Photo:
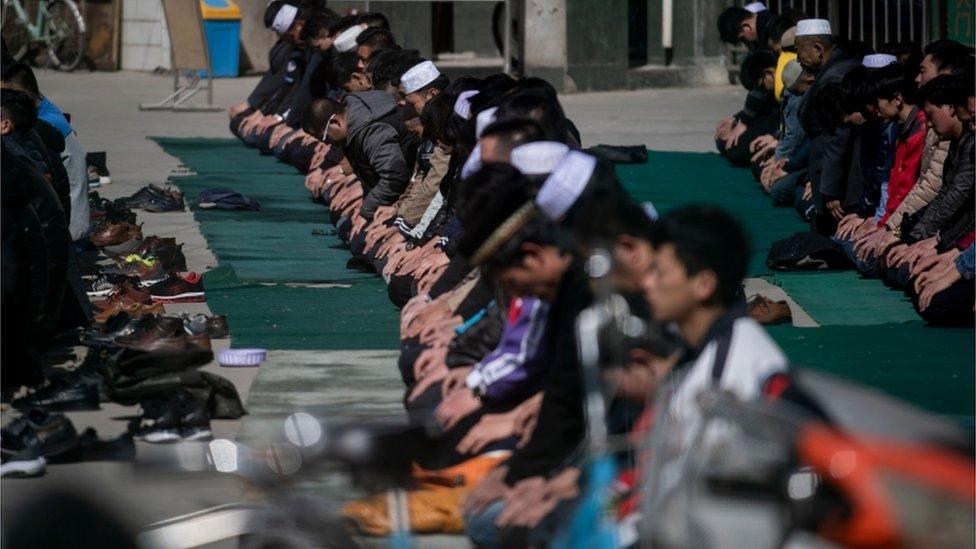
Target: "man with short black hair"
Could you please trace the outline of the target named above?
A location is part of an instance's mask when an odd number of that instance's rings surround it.
[[[698,398],[707,391],[727,391],[740,401],[753,402],[760,398],[765,384],[773,375],[786,371],[789,363],[778,346],[758,323],[746,315],[741,286],[749,258],[749,243],[740,223],[725,211],[712,206],[694,205],[671,211],[660,219],[652,236],[654,254],[651,267],[644,281],[645,295],[656,321],[675,325],[687,349],[672,372],[672,383],[661,383],[671,392],[654,421],[654,430],[667,430],[669,442],[669,452],[652,455],[648,469],[661,471],[656,477],[659,483],[651,488],[659,497],[650,502],[652,506],[647,520],[672,525],[667,531],[682,532],[694,513],[673,488],[687,481],[684,476],[698,469],[685,467],[687,459],[708,460],[708,452],[720,446],[729,434],[716,429],[707,429]],[[696,439],[704,441],[698,451],[705,453],[692,456],[688,453]],[[694,545],[686,539],[671,539],[669,545],[678,546]]]
[[[774,15],[760,2],[753,2],[745,7],[728,7],[720,14],[717,24],[721,40],[731,45],[744,44],[752,50],[768,48],[768,26]]]
[[[359,61],[359,68],[364,71],[372,56],[378,52],[389,49],[400,49],[392,33],[388,30],[377,28],[368,28],[356,37],[356,50]]]

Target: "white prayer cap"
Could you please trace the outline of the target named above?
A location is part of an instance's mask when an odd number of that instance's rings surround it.
[[[550,174],[569,151],[568,146],[562,143],[547,141],[541,141],[527,143],[514,148],[511,152],[510,164],[525,175],[541,175]]]
[[[479,112],[476,119],[476,136],[479,140],[488,126],[495,121],[495,114],[499,107],[492,107]]]
[[[783,68],[781,76],[783,85],[787,88],[792,88],[796,83],[803,71],[801,64],[795,59],[791,59]]]
[[[796,36],[817,36],[832,35],[832,29],[829,21],[825,19],[805,19],[799,21],[796,26]]]
[[[354,25],[341,33],[335,38],[334,45],[337,51],[341,53],[347,52],[355,49],[357,45],[356,40],[358,36],[362,33],[364,29],[361,25]]]
[[[652,202],[647,201],[640,204],[645,214],[652,222],[658,220],[660,216],[658,211]]]
[[[482,165],[480,143],[477,143],[462,167],[460,174],[461,179],[466,180],[483,166]]]
[[[298,7],[290,4],[283,4],[280,8],[275,17],[272,24],[272,28],[280,34],[284,34],[289,30],[297,15],[298,11]]]
[[[894,55],[880,53],[882,54],[870,54],[863,57],[862,65],[868,68],[882,68],[898,61]]]
[[[767,7],[761,2],[752,2],[745,5],[744,9],[752,13],[758,13],[762,11],[766,11]]]
[[[580,196],[590,180],[597,163],[594,157],[579,151],[571,151],[566,154],[555,169],[542,185],[535,199],[537,205],[550,219],[557,220],[562,218]]]
[[[468,90],[460,94],[454,105],[453,109],[454,113],[466,120],[469,120],[471,116],[471,108],[470,99],[479,93],[477,90]]]
[[[407,70],[402,76],[400,80],[404,93],[412,93],[432,83],[441,73],[431,61],[425,60]]]
[[[786,30],[781,37],[780,43],[783,48],[791,48],[795,47],[796,26],[793,26]]]

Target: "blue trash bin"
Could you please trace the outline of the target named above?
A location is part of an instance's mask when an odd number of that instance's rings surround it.
[[[213,77],[237,77],[239,73],[239,63],[241,15],[241,10],[233,0],[201,0],[201,9],[204,30],[208,45]]]

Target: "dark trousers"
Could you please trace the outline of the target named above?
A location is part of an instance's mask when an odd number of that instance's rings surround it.
[[[716,140],[716,146],[719,153],[735,166],[750,167],[752,154],[749,148],[752,141],[761,136],[773,133],[779,125],[779,114],[774,108],[769,113],[754,120],[733,147],[726,148],[724,141]]]
[[[974,325],[974,303],[976,299],[974,295],[974,281],[963,279],[934,296],[928,308],[924,311],[919,311],[918,297],[913,288],[910,293],[914,307],[923,319],[934,326],[951,327],[970,327]]]

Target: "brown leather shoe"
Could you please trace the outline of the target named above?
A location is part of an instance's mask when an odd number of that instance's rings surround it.
[[[791,319],[791,311],[786,301],[781,301],[775,302],[766,297],[761,295],[757,295],[747,304],[747,314],[762,325],[772,325],[790,321]]]
[[[151,296],[148,291],[134,286],[126,282],[122,284],[117,292],[111,295],[105,300],[92,302],[93,307],[102,310],[112,307],[115,303],[119,303],[123,307],[138,303],[149,303],[151,300]]]
[[[127,313],[130,318],[139,318],[148,314],[162,314],[166,311],[164,307],[161,303],[149,304],[139,303],[124,305],[120,302],[112,306],[99,312],[94,319],[96,323],[104,324],[113,317],[122,312]]]
[[[181,334],[174,337],[163,337],[152,339],[138,346],[133,345],[128,347],[137,350],[146,352],[161,351],[174,351],[185,350],[188,345],[187,336]]]
[[[227,319],[225,315],[215,315],[208,318],[208,331],[210,338],[220,339],[221,338],[226,338],[229,334],[229,328],[227,323]]]
[[[157,318],[154,325],[150,328],[140,333],[119,337],[114,340],[117,344],[130,347],[140,348],[149,344],[158,339],[163,339],[184,336],[184,331],[182,319],[162,316]]]
[[[97,247],[111,246],[121,244],[131,239],[142,237],[141,227],[127,222],[121,222],[119,223],[108,223],[100,227],[90,236],[90,240],[93,245]]]
[[[191,346],[207,350],[211,350],[211,337],[207,332],[199,334],[191,335],[187,335],[186,339],[188,346]]]

